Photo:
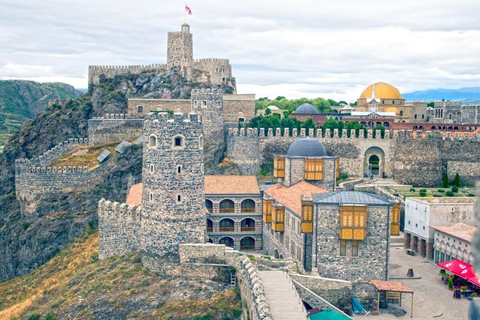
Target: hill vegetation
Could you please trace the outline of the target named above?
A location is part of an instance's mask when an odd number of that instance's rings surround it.
[[[32,118],[41,111],[45,110],[48,105],[49,100],[60,99],[65,100],[78,98],[82,93],[70,85],[62,83],[40,83],[32,81],[18,80],[0,80],[0,144],[5,144],[11,134],[16,133],[19,129],[22,123]]]
[[[344,101],[338,102],[334,100],[330,99],[317,98],[313,99],[302,98],[298,99],[293,99],[289,100],[282,96],[278,96],[278,97],[272,100],[265,98],[259,98],[256,102],[256,110],[261,110],[265,109],[269,106],[275,106],[289,113],[293,113],[297,107],[304,103],[308,103],[316,106],[319,112],[333,112],[332,106],[338,106],[342,103],[348,104]]]
[[[241,305],[238,291],[229,289],[223,284],[208,280],[197,281],[178,277],[162,278],[141,265],[139,254],[133,253],[98,261],[98,233],[90,226],[88,231],[69,247],[59,253],[47,263],[30,274],[0,284],[0,319],[7,319],[124,319],[128,318],[143,319],[238,319],[241,314]]]

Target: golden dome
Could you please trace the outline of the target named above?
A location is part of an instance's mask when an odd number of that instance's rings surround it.
[[[388,107],[384,109],[383,112],[393,112],[396,114],[394,115],[399,115],[399,113],[400,113],[398,109],[394,107]]]
[[[391,85],[387,83],[383,82],[379,82],[374,84],[375,86],[375,95],[378,100],[387,99],[403,99],[403,98],[398,89]],[[373,84],[372,84],[363,91],[359,99],[368,99],[372,97],[372,92]]]

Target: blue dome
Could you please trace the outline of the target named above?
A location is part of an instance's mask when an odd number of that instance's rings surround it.
[[[320,157],[327,156],[326,150],[323,144],[316,139],[308,138],[303,138],[295,141],[290,145],[287,152],[287,156],[313,157]]]
[[[319,114],[319,112],[317,108],[313,105],[311,104],[305,103],[301,105],[295,110],[295,114],[304,114],[308,115]]]

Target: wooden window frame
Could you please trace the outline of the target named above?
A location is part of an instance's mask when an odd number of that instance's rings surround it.
[[[340,256],[345,257],[347,256],[347,240],[340,240],[340,253],[339,251]]]
[[[282,206],[273,206],[272,211],[272,229],[277,232],[284,232],[285,216],[285,208]]]
[[[339,223],[340,227],[340,238],[343,240],[365,240],[366,236],[367,222],[367,206],[358,206],[344,205],[340,207],[340,219]]]
[[[279,178],[284,178],[285,176],[285,157],[275,157],[274,160],[274,177]]]
[[[391,218],[390,235],[398,236],[400,233],[400,223],[401,207],[400,203],[393,203],[393,205],[391,209]]]
[[[272,207],[273,199],[263,199],[263,221],[266,223],[271,223],[272,221]]]
[[[336,161],[336,173],[335,171],[336,178],[339,178],[340,176],[340,158],[337,158]]]
[[[305,161],[305,171],[304,176],[305,180],[323,180],[323,169],[324,167],[323,158],[306,158]]]
[[[314,213],[313,202],[309,200],[302,200],[301,203],[302,203],[301,222],[301,232],[304,233],[313,233],[313,215]]]

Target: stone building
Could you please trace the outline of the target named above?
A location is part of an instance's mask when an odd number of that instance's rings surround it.
[[[224,244],[230,247],[236,247],[241,250],[258,250],[262,248],[262,200],[257,181],[255,176],[233,176],[205,175],[205,204],[208,212],[206,218],[206,223],[208,238],[208,242]]]
[[[307,138],[298,140],[291,144],[286,155],[275,158],[274,174],[279,178],[279,183],[265,190],[263,198],[263,209],[264,229],[263,233],[264,249],[267,253],[276,257],[291,257],[304,271],[313,271],[323,277],[354,281],[367,281],[373,279],[388,280],[389,235],[398,231],[393,226],[398,227],[400,206],[381,196],[352,191],[334,192],[337,171],[337,157],[327,157],[324,146],[316,140]]]
[[[434,239],[435,231],[431,226],[439,227],[440,226],[451,226],[458,223],[465,223],[471,225],[476,225],[475,214],[475,198],[446,197],[444,198],[406,198],[405,207],[404,248],[413,250],[421,256],[431,260],[434,260]]]
[[[462,223],[458,223],[451,226],[431,226],[434,231],[434,262],[437,263],[459,259],[473,266],[474,260],[472,249],[472,243],[473,237],[478,227]]]

